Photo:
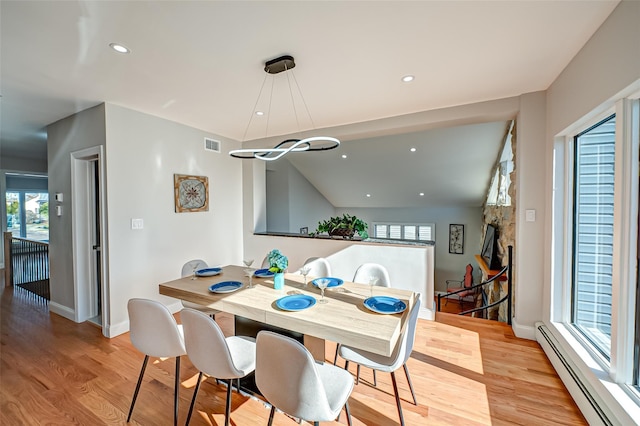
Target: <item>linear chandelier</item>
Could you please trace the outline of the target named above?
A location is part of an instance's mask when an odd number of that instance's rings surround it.
[[[236,158],[247,159],[259,159],[265,161],[274,161],[284,156],[289,153],[293,153],[317,151],[324,151],[334,149],[340,145],[340,141],[336,138],[327,136],[314,136],[302,139],[289,138],[281,142],[272,148],[257,148],[239,149],[230,151],[229,155]],[[266,62],[264,70],[267,74],[276,74],[283,72],[292,70],[295,66],[294,57],[285,55]],[[307,107],[299,87],[296,80],[296,86],[301,97],[310,120],[313,126],[313,121]],[[247,133],[253,117],[256,113],[255,106],[244,134],[243,141]],[[257,105],[263,91],[267,75],[264,80],[256,101]],[[287,79],[289,91],[292,95],[291,79],[287,73]],[[299,125],[297,112],[293,99],[293,95],[291,98],[296,119]],[[269,105],[271,105],[271,99],[269,99]],[[267,122],[267,133],[268,131],[268,120]]]

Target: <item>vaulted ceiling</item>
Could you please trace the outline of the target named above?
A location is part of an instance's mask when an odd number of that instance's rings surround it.
[[[146,1],[1,1],[0,6],[1,65],[0,97],[0,156],[35,157],[46,147],[46,125],[102,102],[113,103],[244,142],[275,135],[286,135],[311,129],[334,128],[425,111],[509,97],[546,89],[617,5],[618,1],[461,1],[367,2],[345,1],[328,2]],[[357,145],[343,144],[351,162],[345,176],[376,172],[358,180],[384,191],[379,206],[409,203],[395,197],[401,187],[413,192],[437,179],[442,192],[431,194],[434,201],[451,194],[459,194],[456,202],[477,204],[488,183],[488,175],[504,135],[505,121],[457,129],[432,129],[418,134],[414,132],[399,139],[369,135],[352,154]],[[262,70],[265,61],[286,53],[296,57],[295,81],[301,90],[313,123],[299,110],[300,120],[280,105],[290,101],[276,98],[288,90],[274,88],[271,113],[248,123],[266,74]],[[327,153],[328,164],[295,156],[296,167],[308,171],[310,180],[341,164]],[[476,156],[475,167],[484,169],[461,185],[457,180],[467,165],[459,160],[461,152]],[[347,193],[328,193],[342,187],[329,182],[320,190],[339,206],[345,203]],[[405,163],[395,153],[406,155],[406,146],[423,142],[425,146]],[[132,53],[119,55],[108,46],[115,41],[129,47]],[[346,189],[352,194],[369,193],[374,190],[350,183]],[[421,168],[429,175],[406,175],[407,169]],[[415,75],[413,83],[402,83],[402,76]],[[473,185],[480,177],[485,176],[481,185]]]

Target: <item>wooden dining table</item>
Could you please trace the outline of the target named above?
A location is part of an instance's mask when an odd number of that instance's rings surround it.
[[[414,292],[395,288],[373,287],[373,296],[389,296],[402,300],[408,308],[399,314],[381,314],[372,311],[363,304],[364,300],[371,296],[370,285],[346,282],[342,286],[325,289],[326,304],[316,304],[306,309],[298,311],[286,311],[276,307],[277,300],[288,295],[301,294],[309,295],[319,301],[321,297],[320,290],[310,283],[313,277],[307,277],[308,282],[305,287],[303,275],[285,273],[285,287],[279,291],[274,289],[273,277],[264,278],[252,277],[253,288],[249,288],[249,277],[245,276],[245,267],[234,265],[223,266],[220,274],[206,277],[186,277],[159,284],[160,294],[202,305],[224,312],[295,332],[304,334],[304,344],[310,351],[316,360],[325,361],[325,341],[332,341],[386,356],[390,356],[408,320],[409,313],[416,301],[417,296]],[[215,293],[210,291],[208,287],[226,281],[234,281],[242,283],[242,287],[236,291],[228,293]]]

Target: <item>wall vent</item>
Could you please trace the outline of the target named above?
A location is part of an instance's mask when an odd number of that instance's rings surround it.
[[[204,137],[204,147],[206,151],[210,151],[220,153],[220,141]]]

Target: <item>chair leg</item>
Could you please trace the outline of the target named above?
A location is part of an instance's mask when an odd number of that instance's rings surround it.
[[[351,416],[349,408],[348,401],[344,403],[346,404],[345,405],[344,407],[346,414],[347,418],[347,422],[348,426],[352,426],[352,423]]]
[[[180,361],[181,357],[177,355],[176,360],[176,365],[174,389],[174,426],[177,426],[178,422],[179,402],[180,375]]]
[[[333,365],[336,365],[337,363],[339,348],[339,346],[341,345],[337,344],[335,353]]]
[[[347,361],[346,360],[344,369],[348,371],[349,363],[349,361]]]
[[[203,374],[201,371],[198,376],[197,382],[196,385],[190,406],[188,414],[185,425],[188,426],[190,421],[198,392]]]
[[[378,387],[377,386],[376,370],[375,369],[371,370],[373,371],[373,379],[374,387]]]
[[[415,405],[417,406],[417,402],[416,398],[412,384],[409,373],[407,365],[406,366],[406,362],[403,366],[409,387],[413,398],[414,404]]]
[[[272,426],[274,414],[275,414],[275,407],[273,404],[270,411],[270,414],[268,422],[268,426]]]
[[[228,379],[227,396],[225,414],[225,426],[229,426],[230,417],[231,403],[232,385],[233,379]]]
[[[392,383],[393,385],[395,396],[397,406],[400,420],[400,426],[404,426],[404,422],[402,410],[401,403],[399,396],[396,380],[395,376],[395,372],[391,372]]]
[[[127,423],[130,421],[134,407],[138,394],[142,381],[147,364],[149,359],[149,355],[145,355],[137,384],[135,389],[127,419]]]
[[[360,364],[357,365],[357,369],[355,385],[358,385],[359,383],[360,372],[361,366]]]

